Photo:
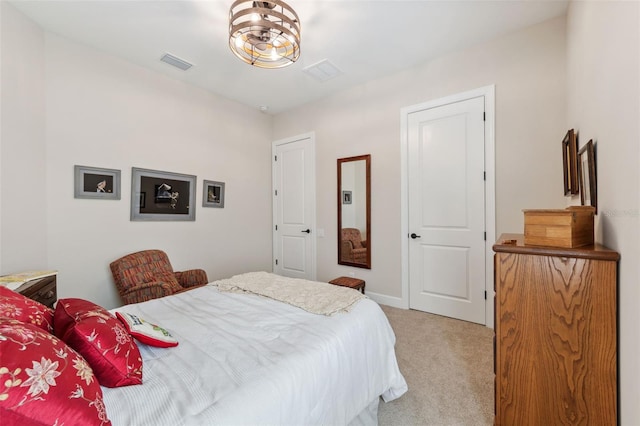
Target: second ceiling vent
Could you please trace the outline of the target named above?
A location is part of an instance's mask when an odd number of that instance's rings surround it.
[[[194,66],[190,63],[169,53],[165,53],[161,58],[161,61],[185,71]]]

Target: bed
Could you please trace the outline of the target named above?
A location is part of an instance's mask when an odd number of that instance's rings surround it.
[[[195,289],[109,311],[88,300],[73,298],[59,299],[54,310],[0,285],[0,424],[10,426],[54,424],[115,426],[178,425],[376,425],[379,400],[392,401],[407,391],[407,385],[398,368],[394,350],[395,336],[384,314],[377,304],[355,290],[324,283],[290,279],[264,272],[252,272],[217,281]]]
[[[378,400],[391,401],[406,393],[407,385],[398,367],[394,349],[395,336],[383,312],[375,302],[367,298],[357,301],[348,312],[339,312],[332,315],[319,315],[262,295],[223,291],[214,283],[178,294],[137,304],[127,305],[112,311],[130,313],[166,328],[180,343],[176,347],[162,348],[138,344],[143,362],[143,384],[113,388],[101,387],[107,414],[113,425],[205,425],[209,424],[240,425],[325,425],[376,424]]]

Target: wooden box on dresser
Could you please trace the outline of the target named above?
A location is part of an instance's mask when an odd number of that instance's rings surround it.
[[[525,246],[522,234],[503,234],[494,246],[495,334],[494,348],[495,392],[495,425],[617,425],[617,269],[618,253],[598,244],[577,248],[564,248]]]

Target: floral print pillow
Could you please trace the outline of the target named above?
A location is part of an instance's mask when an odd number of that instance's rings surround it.
[[[48,307],[38,302],[28,298],[14,291],[0,285],[0,318],[6,318],[15,319],[22,322],[33,324],[52,334],[53,315],[54,311]]]
[[[90,367],[82,357],[53,335],[34,325],[11,319],[0,319],[0,418],[3,425],[47,424],[52,425],[110,425],[103,400],[101,388]]]
[[[142,359],[137,345],[118,319],[105,309],[89,301],[78,299],[59,299],[54,316],[54,328],[55,334],[83,356],[87,360],[99,382],[102,386],[113,387],[142,384]]]

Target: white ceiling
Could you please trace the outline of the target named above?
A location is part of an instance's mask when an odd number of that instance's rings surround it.
[[[233,55],[228,46],[228,11],[233,0],[107,1],[84,0],[68,1],[45,0],[35,1],[16,0],[11,3],[45,29],[120,57],[134,63],[209,90],[215,93],[253,107],[268,106],[268,112],[274,114],[362,83],[430,60],[439,56],[566,13],[568,0],[448,0],[444,1],[424,0],[403,1],[399,0],[286,0],[299,14],[301,25],[301,56],[298,62],[284,69],[268,70],[253,67],[242,62]],[[330,80],[321,83],[303,72],[303,68],[327,59],[343,73]],[[187,71],[181,71],[158,60],[166,51],[195,65]]]

